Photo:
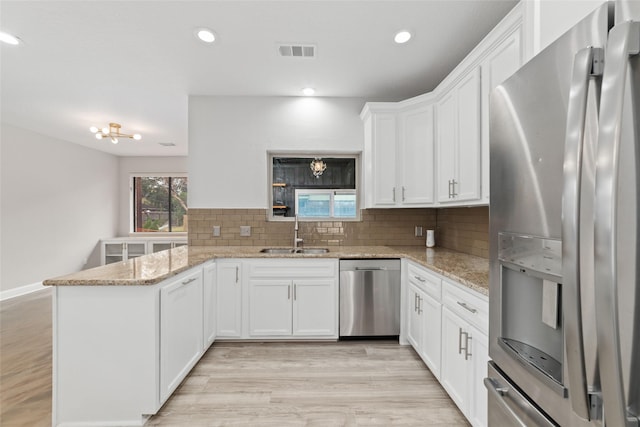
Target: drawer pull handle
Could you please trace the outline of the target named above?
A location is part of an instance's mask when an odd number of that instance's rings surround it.
[[[182,285],[186,285],[196,280],[196,278],[190,278],[190,279],[182,281]]]
[[[414,274],[414,278],[423,283],[426,282],[426,279],[423,278],[419,276],[415,276]]]
[[[477,313],[477,309],[470,307],[465,303],[463,302],[457,301],[458,306],[459,305],[470,312],[474,314]]]

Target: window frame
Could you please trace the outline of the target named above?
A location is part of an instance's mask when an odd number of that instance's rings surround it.
[[[142,173],[129,173],[129,193],[128,197],[129,201],[129,236],[134,236],[149,237],[153,236],[158,237],[172,237],[170,236],[179,237],[185,237],[188,235],[188,231],[178,232],[136,232],[134,226],[135,220],[134,215],[135,206],[134,195],[134,178],[143,177],[184,177],[189,178],[188,173],[184,172],[164,172],[160,173],[148,172]]]
[[[292,158],[303,158],[307,157],[311,159],[316,157],[327,158],[351,158],[355,159],[356,170],[355,183],[355,189],[327,190],[320,191],[355,191],[356,199],[356,216],[352,218],[332,217],[322,217],[318,218],[306,217],[299,217],[298,220],[303,221],[315,222],[320,221],[339,221],[352,222],[361,221],[361,210],[363,205],[362,174],[362,151],[300,151],[290,150],[288,151],[267,151],[267,221],[272,222],[291,222],[295,221],[295,217],[284,217],[273,215],[273,159],[281,157]],[[294,207],[297,212],[297,199]]]

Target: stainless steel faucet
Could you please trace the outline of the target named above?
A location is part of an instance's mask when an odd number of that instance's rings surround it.
[[[298,215],[295,215],[294,231],[293,246],[294,249],[298,248],[299,244],[303,243],[303,239],[298,237],[299,226],[298,219]]]

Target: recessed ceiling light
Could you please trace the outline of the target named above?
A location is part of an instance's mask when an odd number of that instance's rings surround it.
[[[311,96],[315,94],[315,89],[310,87],[307,87],[302,89],[303,94],[307,96]]]
[[[195,30],[195,34],[198,39],[206,43],[212,43],[216,40],[216,36],[215,35],[210,29],[204,28],[199,28]]]
[[[4,32],[0,32],[0,41],[9,44],[14,45],[18,45],[21,41],[16,37],[10,34]]]
[[[411,38],[412,36],[410,32],[408,31],[402,30],[404,31],[400,31],[395,35],[394,40],[396,43],[401,44],[408,42]]]

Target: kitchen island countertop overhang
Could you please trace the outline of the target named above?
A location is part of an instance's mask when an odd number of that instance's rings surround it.
[[[281,258],[304,259],[316,258],[335,259],[384,258],[403,258],[408,259],[462,284],[484,295],[488,295],[488,260],[478,257],[443,248],[427,248],[420,246],[331,246],[329,252],[324,254],[266,254],[260,252],[263,247],[253,246],[185,246],[132,259],[122,262],[110,264],[43,281],[44,286],[136,286],[153,285],[183,272],[190,268],[216,259],[261,258]]]

